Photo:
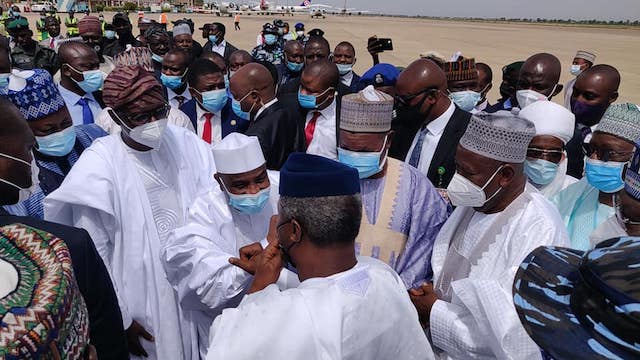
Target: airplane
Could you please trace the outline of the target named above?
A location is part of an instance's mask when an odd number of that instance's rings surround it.
[[[261,0],[259,5],[257,5],[251,8],[252,11],[258,11],[265,12],[263,11],[274,12],[279,12],[283,13],[292,14],[308,13],[323,8],[331,8],[333,7],[328,5],[322,4],[311,4],[311,0],[304,0],[300,5],[296,6],[291,6],[275,5],[266,0]]]

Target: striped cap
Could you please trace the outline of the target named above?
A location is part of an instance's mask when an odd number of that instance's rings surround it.
[[[584,60],[588,61],[593,64],[595,61],[596,55],[590,52],[582,50],[578,50],[575,56],[575,58],[585,59]]]

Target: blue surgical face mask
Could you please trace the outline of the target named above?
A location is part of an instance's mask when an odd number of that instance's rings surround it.
[[[212,113],[216,113],[220,111],[226,104],[228,100],[226,88],[225,89],[221,89],[206,91],[199,94],[202,96],[202,106],[208,111]]]
[[[352,71],[353,65],[354,64],[336,64],[337,67],[340,75],[342,76],[347,74]]]
[[[79,71],[68,64],[66,65],[73,71],[77,73],[82,74],[84,80],[78,81],[72,78],[73,81],[86,93],[92,93],[97,91],[101,89],[103,85],[104,81],[104,76],[101,70]]]
[[[585,171],[586,176],[589,183],[591,185],[600,191],[606,193],[614,193],[620,190],[624,187],[624,181],[622,177],[623,172],[626,162],[615,162],[611,161],[605,162],[598,160],[588,158],[586,162]]]
[[[272,45],[276,43],[277,39],[277,35],[271,34],[266,34],[264,35],[265,43],[268,45]]]
[[[333,88],[332,86],[321,93],[317,95],[303,94],[299,88],[298,95],[298,101],[301,107],[305,109],[316,109],[322,104],[317,104],[317,98],[323,95],[328,91],[332,90]]]
[[[217,36],[218,35],[209,35],[208,37],[209,41],[210,41],[214,44],[216,44],[218,39]]]
[[[37,151],[45,155],[58,157],[62,157],[68,155],[74,147],[76,140],[76,133],[73,126],[70,126],[60,131],[43,137],[36,136],[36,140],[38,144],[38,149]]]
[[[163,61],[163,56],[155,54],[156,53],[152,53],[152,59],[157,62],[160,63],[164,62]]]
[[[116,32],[112,30],[105,30],[105,37],[108,39],[115,39],[116,35]]]
[[[527,176],[531,182],[537,185],[547,185],[551,183],[556,177],[559,165],[555,163],[542,159],[538,159],[530,160],[526,159],[524,165],[524,171]]]
[[[228,89],[229,89],[229,78],[230,76],[226,74],[224,76],[225,88]]]
[[[449,96],[452,101],[461,109],[468,112],[472,110],[476,106],[478,102],[482,97],[480,93],[469,90],[464,91],[452,92]]]
[[[9,83],[9,78],[11,74],[12,73],[4,73],[0,74],[0,87],[7,87]]]
[[[270,187],[268,187],[255,194],[245,194],[239,195],[230,193],[227,189],[227,193],[229,197],[229,205],[236,209],[242,213],[247,214],[256,214],[262,211],[266,204],[269,199],[270,193]]]
[[[296,73],[301,71],[304,66],[304,63],[297,63],[289,61],[287,61],[287,67],[291,72],[295,72]]]
[[[242,119],[247,120],[251,119],[250,118],[250,113],[248,112],[243,111],[241,108],[240,102],[234,99],[232,99],[232,109],[236,115]]]
[[[582,71],[581,69],[581,65],[573,64],[572,64],[570,68],[570,71],[571,75],[575,76],[579,75]]]
[[[181,76],[173,76],[162,74],[161,75],[161,81],[163,85],[172,90],[173,90],[180,88],[183,84],[183,75]]]
[[[380,159],[386,145],[387,138],[385,137],[382,150],[378,152],[356,152],[338,147],[338,158],[339,162],[357,169],[359,174],[359,179],[366,179],[380,172],[383,168],[386,161],[386,155],[381,164]]]

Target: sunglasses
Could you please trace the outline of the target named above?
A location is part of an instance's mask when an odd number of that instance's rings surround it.
[[[142,114],[130,115],[125,116],[121,114],[115,113],[121,119],[126,118],[130,123],[135,124],[142,124],[150,122],[153,118],[158,119],[162,119],[167,118],[171,108],[170,105],[165,103],[159,108],[150,112]]]
[[[583,152],[586,157],[592,157],[593,154],[596,154],[598,160],[605,162],[612,161],[622,162],[629,161],[628,157],[634,153],[634,151],[616,151],[605,149],[599,149],[589,143],[584,143],[582,147]]]
[[[435,92],[439,91],[438,89],[434,88],[427,88],[422,90],[417,93],[409,95],[397,95],[396,94],[395,99],[399,104],[404,106],[408,106],[411,101],[422,94],[430,92]]]
[[[560,162],[562,158],[563,152],[562,150],[551,150],[536,148],[528,148],[527,151],[526,156],[531,158],[540,159],[545,159],[552,162],[556,164]]]

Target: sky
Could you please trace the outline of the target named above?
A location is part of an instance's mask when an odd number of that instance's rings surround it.
[[[546,18],[616,20],[640,20],[640,0],[452,0],[347,0],[347,8],[355,8],[359,10],[369,10],[373,13],[383,13],[405,15],[414,15],[447,17],[522,18]],[[312,0],[313,4],[319,3],[344,8],[344,0]],[[278,5],[297,5],[303,1],[289,0],[277,0]]]

